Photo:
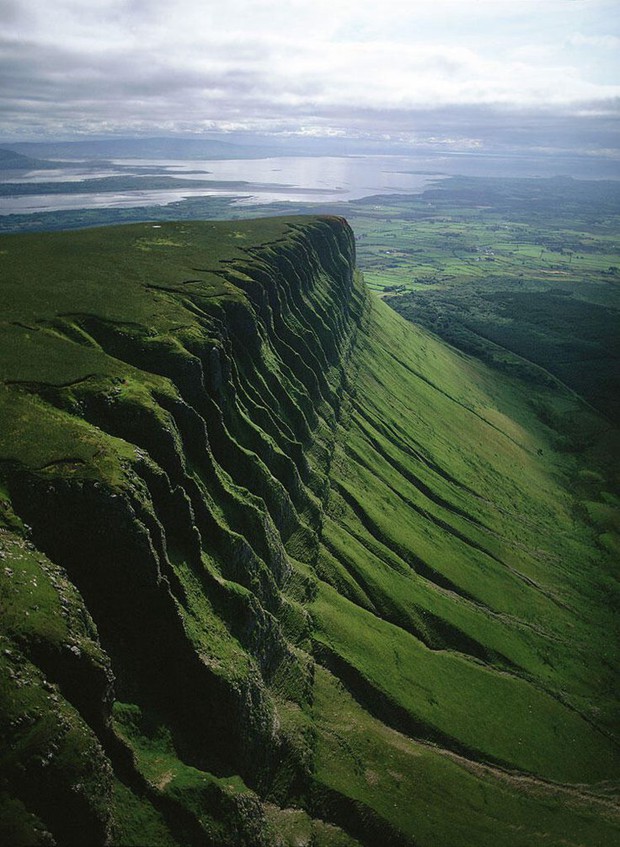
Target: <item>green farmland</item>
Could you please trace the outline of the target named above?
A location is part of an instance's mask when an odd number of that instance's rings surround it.
[[[614,182],[581,182],[567,179],[529,180],[455,178],[443,181],[420,197],[376,198],[357,204],[351,219],[356,233],[358,260],[368,286],[383,297],[402,315],[436,333],[451,344],[509,373],[537,383],[556,377],[616,423],[620,420],[620,194]]]
[[[581,182],[562,178],[533,180],[491,179],[457,177],[441,181],[419,196],[377,197],[351,204],[354,210],[347,215],[354,225],[358,244],[358,255],[368,286],[378,291],[401,286],[408,290],[424,289],[428,286],[458,285],[501,277],[516,281],[579,282],[587,275],[606,281],[620,274],[620,234],[618,230],[620,199],[615,183]]]

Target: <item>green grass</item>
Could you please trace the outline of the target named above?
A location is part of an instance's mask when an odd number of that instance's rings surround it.
[[[583,797],[578,790],[569,791],[515,777],[505,772],[479,766],[430,745],[421,744],[387,727],[363,710],[337,680],[323,670],[317,672],[315,711],[319,732],[317,759],[317,777],[335,790],[351,796],[371,808],[398,828],[411,834],[419,845],[470,847],[475,824],[475,843],[480,846],[533,847],[537,845],[601,845],[614,843],[620,824],[612,804]]]
[[[462,745],[477,758],[500,762],[546,778],[562,782],[594,782],[614,777],[618,764],[606,737],[596,731],[582,718],[533,686],[506,673],[501,674],[450,652],[430,650],[400,628],[387,623],[340,598],[336,592],[327,588],[322,590],[312,608],[317,630],[315,637],[319,643],[324,643],[357,669],[370,685],[407,711],[421,728],[422,738],[427,730],[431,739],[440,738],[448,749]]]
[[[608,633],[613,630],[613,602],[606,599],[613,561],[594,545],[591,528],[576,525],[571,481],[576,462],[555,451],[553,437],[532,408],[531,386],[504,378],[449,349],[422,331],[408,330],[382,304],[374,302],[370,325],[357,359],[356,388],[347,423],[333,460],[332,488],[318,572],[339,591],[322,588],[312,606],[317,646],[325,645],[346,663],[339,671],[372,715],[454,751],[468,750],[475,760],[497,761],[558,782],[599,782],[617,776],[619,759],[606,733],[613,725],[615,684],[607,663],[616,661]],[[512,808],[503,824],[484,822],[488,810],[470,804],[451,825],[465,844],[474,828],[481,843],[500,826],[506,844],[535,843],[555,831],[559,842],[571,833],[572,822],[565,820],[554,829],[539,805],[529,811]],[[350,774],[339,783],[339,790],[377,808],[376,770],[371,767],[369,781]],[[420,836],[419,814],[407,819],[403,805],[387,802],[383,812],[396,826]],[[587,418],[571,394],[540,388],[537,393],[543,401]],[[367,748],[358,734],[353,750],[344,743],[358,773],[367,767]],[[611,530],[614,498],[590,510]],[[579,822],[585,843],[597,843],[596,826],[587,815]],[[581,472],[602,500],[603,477],[585,469]],[[469,790],[485,798],[488,791],[470,775],[471,787],[454,789],[463,798]],[[332,700],[334,726],[351,726]],[[435,830],[419,843],[453,843]],[[329,736],[327,759],[336,770],[333,738]],[[386,799],[395,796],[394,779],[387,776]],[[605,425],[591,431],[594,442],[605,438]],[[528,826],[515,821],[534,815]],[[410,792],[419,798],[419,783]]]
[[[141,847],[145,844],[155,844],[164,847],[178,847],[179,843],[172,835],[163,815],[146,800],[138,797],[119,780],[115,780],[114,789],[114,842],[125,847]]]
[[[613,639],[617,510],[610,424],[552,377],[536,382],[470,356],[404,320],[351,276],[348,234],[338,221],[288,219],[241,224],[181,223],[4,238],[0,406],[0,540],[5,541],[2,637],[20,659],[19,676],[8,673],[11,656],[3,655],[2,717],[23,722],[3,772],[27,762],[36,775],[55,737],[68,732],[60,760],[67,778],[85,767],[90,802],[119,844],[181,845],[205,838],[222,845],[371,844],[380,830],[418,845],[602,845],[619,831],[607,795],[617,783],[617,650]],[[450,274],[455,292],[471,285],[474,253],[445,252],[445,244],[483,238],[490,221],[472,207],[470,183],[449,196],[454,214],[438,210],[445,198],[418,209],[424,220],[399,218],[406,201],[390,201],[391,221],[376,226],[386,207],[367,207],[358,242],[361,256],[377,259],[375,286],[419,260],[425,275]],[[22,834],[52,820],[48,808],[35,809],[20,784],[10,812]],[[41,657],[66,651],[69,644],[80,652],[81,686]],[[519,218],[509,230],[495,229],[498,252],[512,250],[529,225]],[[603,229],[579,237],[584,257],[600,255]],[[600,341],[599,303],[587,299],[592,339]],[[519,261],[539,262],[532,243],[521,241]],[[498,295],[487,318],[500,331],[497,311],[509,302]],[[415,284],[426,296],[447,291],[426,279]],[[513,200],[524,217],[527,197],[506,184]],[[546,249],[556,265],[563,258],[546,233]],[[533,325],[541,316],[522,307]]]

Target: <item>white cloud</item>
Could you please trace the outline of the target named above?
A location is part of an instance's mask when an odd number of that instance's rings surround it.
[[[401,120],[407,111],[451,106],[533,108],[582,107],[583,102],[607,104],[620,95],[618,76],[599,62],[592,73],[591,50],[620,42],[609,30],[609,0],[385,0],[379,4],[372,0],[225,0],[176,0],[57,0],[52,6],[45,0],[0,0],[0,23],[4,40],[0,44],[0,106],[5,132],[39,125],[42,132],[65,126],[121,130],[137,128],[245,126],[267,128],[313,127],[342,133],[348,115],[365,112],[375,121]]]
[[[570,45],[578,47],[590,47],[608,50],[618,50],[620,47],[620,37],[613,35],[584,35],[577,33],[570,36],[567,40]]]

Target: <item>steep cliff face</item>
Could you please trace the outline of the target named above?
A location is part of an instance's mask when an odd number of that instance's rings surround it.
[[[614,807],[600,786],[617,774],[616,744],[611,735],[613,659],[607,646],[606,560],[571,512],[563,465],[539,458],[552,439],[523,398],[496,383],[492,375],[397,318],[366,294],[356,274],[352,232],[341,218],[293,218],[245,223],[144,225],[3,240],[3,316],[0,466],[0,543],[2,559],[2,820],[12,843],[40,844],[511,844],[557,843],[575,830],[586,845],[615,831]]]

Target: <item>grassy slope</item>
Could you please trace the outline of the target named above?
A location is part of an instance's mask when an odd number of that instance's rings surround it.
[[[6,574],[4,638],[40,686],[56,685],[61,700],[22,705],[14,677],[4,676],[5,707],[53,723],[69,712],[79,730],[67,756],[100,739],[101,765],[90,778],[103,782],[80,813],[119,844],[139,844],[142,832],[160,844],[375,844],[462,845],[611,844],[619,828],[611,797],[618,774],[617,744],[611,739],[615,703],[611,560],[575,506],[569,480],[596,472],[580,458],[555,452],[556,434],[535,412],[542,402],[587,420],[575,398],[553,386],[530,393],[412,326],[344,281],[335,225],[281,221],[246,224],[169,224],[4,240],[2,364],[2,509],[8,566],[25,583],[46,559],[22,546],[23,521],[80,586],[117,676],[114,712],[99,706],[103,676],[88,668],[109,664],[92,628],[74,637],[62,628],[57,584],[39,598],[15,593]],[[45,665],[33,644],[77,646],[92,702],[78,702],[53,654]],[[22,789],[6,800],[14,828],[27,835],[59,824]],[[14,749],[14,760],[36,775],[40,759]],[[65,601],[79,622],[82,598],[74,591]],[[590,509],[611,508],[594,485]],[[29,631],[20,624],[33,601],[38,609]],[[604,437],[594,416],[586,422],[595,439]],[[58,527],[48,526],[38,503],[50,509]],[[75,554],[57,536],[72,531]],[[199,419],[207,425],[209,443],[199,438]],[[56,755],[42,736],[41,756]],[[195,384],[199,362],[207,391]],[[123,750],[136,757],[129,768]]]
[[[312,607],[321,662],[338,672],[362,705],[392,728],[466,757],[458,764],[434,747],[409,745],[408,757],[424,756],[430,775],[440,770],[457,799],[440,807],[452,811],[440,827],[430,809],[429,788],[402,793],[405,767],[386,754],[385,730],[343,699],[344,716],[336,717],[341,701],[328,678],[319,677],[322,695],[332,708],[323,753],[329,782],[359,797],[426,844],[471,843],[471,827],[478,843],[534,844],[553,836],[577,843],[604,843],[605,826],[579,792],[562,794],[551,823],[538,805],[556,805],[545,782],[592,783],[618,777],[617,747],[609,738],[614,712],[613,602],[609,602],[613,565],[585,527],[576,522],[568,486],[570,469],[563,457],[550,450],[550,433],[536,418],[528,391],[517,383],[500,379],[417,328],[407,327],[379,301],[373,301],[368,331],[356,362],[359,367],[348,420],[334,458],[330,499],[319,571],[340,593],[323,586]],[[544,782],[530,781],[533,793],[520,792],[518,778],[512,784],[524,807],[517,809],[506,773],[466,767],[468,761],[494,762],[544,778]],[[493,801],[465,803],[477,781],[476,793],[493,792]],[[336,737],[349,767],[336,766],[332,737]],[[402,760],[405,742],[395,734],[390,737]],[[391,803],[395,791],[408,802]]]

